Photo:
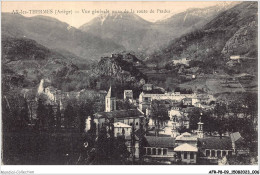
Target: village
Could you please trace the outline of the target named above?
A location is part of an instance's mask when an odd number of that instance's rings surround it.
[[[163,90],[159,87],[156,87],[152,84],[144,84],[138,99],[134,99],[132,90],[124,90],[123,99],[118,99],[115,94],[116,89],[111,87],[106,91],[100,91],[96,92],[103,102],[99,104],[104,106],[104,111],[94,113],[93,116],[86,116],[84,133],[88,133],[95,128],[95,137],[98,137],[103,128],[112,137],[117,138],[122,137],[126,140],[125,144],[130,155],[127,159],[130,161],[142,161],[148,163],[157,164],[217,164],[222,165],[227,164],[227,157],[237,155],[247,156],[250,152],[246,142],[239,132],[234,132],[227,130],[222,133],[217,132],[218,128],[215,130],[203,129],[211,127],[209,121],[205,123],[208,111],[212,111],[219,104],[213,94],[189,92],[185,94],[178,92],[167,92],[164,90],[158,93],[158,89]],[[71,96],[79,99],[84,91],[76,93],[64,93],[50,86],[45,88],[43,79],[39,86],[37,93],[43,95],[48,99],[47,102],[62,111],[64,107],[65,98]],[[131,104],[131,108],[119,109],[117,105],[120,102]],[[65,124],[61,122],[61,127],[65,129]],[[89,145],[88,140],[83,145]],[[257,127],[253,129],[257,130]]]

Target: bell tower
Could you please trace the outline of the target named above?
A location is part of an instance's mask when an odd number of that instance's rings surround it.
[[[112,94],[112,89],[110,85],[110,88],[105,98],[105,112],[109,112],[117,110],[116,109],[116,99]]]
[[[200,122],[198,122],[198,128],[197,132],[198,138],[204,138],[203,125],[204,123],[201,122],[201,116],[200,118]],[[201,115],[202,115],[202,114],[201,113]]]

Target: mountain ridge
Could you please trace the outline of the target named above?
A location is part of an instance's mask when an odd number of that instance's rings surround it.
[[[94,60],[104,55],[112,53],[116,51],[124,50],[124,47],[117,44],[114,41],[106,39],[102,39],[98,37],[84,32],[73,27],[66,23],[51,17],[39,16],[29,17],[25,17],[21,15],[16,15],[8,13],[2,13],[2,34],[13,37],[26,37],[32,39],[45,46],[50,47],[53,49],[62,49],[67,50],[73,53],[82,58],[89,60]]]

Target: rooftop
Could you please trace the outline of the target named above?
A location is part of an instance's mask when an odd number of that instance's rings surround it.
[[[233,142],[235,142],[241,138],[242,138],[239,132],[234,132],[236,133],[231,133],[230,135],[232,143]]]
[[[221,137],[223,138],[217,137],[208,137],[206,138],[200,138],[199,141],[198,145],[202,146],[201,147],[201,148],[206,149],[215,149],[228,150],[232,149],[232,145],[231,138],[229,137]]]
[[[194,152],[198,152],[198,148],[189,144],[185,143],[186,144],[182,144],[175,148],[174,151],[185,151]]]
[[[163,137],[149,136],[145,136],[146,142],[147,140],[146,146],[150,147],[154,147],[167,148],[174,147],[175,145],[175,139],[171,137]]]

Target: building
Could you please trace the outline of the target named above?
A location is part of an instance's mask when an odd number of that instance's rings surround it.
[[[145,111],[151,107],[151,104],[152,100],[168,100],[173,102],[174,103],[181,103],[184,98],[188,98],[192,99],[192,105],[198,101],[197,95],[195,94],[187,94],[173,93],[155,94],[150,94],[142,92],[139,96],[139,108],[141,111]]]
[[[230,58],[230,60],[235,60],[239,62],[240,58],[241,59],[240,55],[231,55]]]
[[[196,164],[197,162],[197,158],[198,148],[194,146],[187,143],[183,143],[185,144],[182,144],[178,146],[174,149],[175,150],[173,151],[177,153],[177,157],[182,163],[191,164]]]
[[[165,161],[171,162],[175,160],[174,145],[175,147],[175,139],[171,137],[161,137],[149,136],[145,136],[145,140],[146,140],[144,147],[144,160],[148,162],[152,162],[156,161],[163,162],[167,162]]]
[[[183,59],[174,60],[172,61],[174,65],[181,64],[189,66],[189,64],[190,60],[186,58],[181,58]]]
[[[182,105],[185,106],[192,106],[192,99],[190,98],[185,98],[183,99],[182,100]]]
[[[153,84],[144,84],[143,87],[143,91],[152,91],[153,89]]]
[[[197,140],[198,140],[197,136],[193,136],[193,135],[187,132],[184,133],[176,137],[175,142],[175,143],[177,146],[181,145],[185,143],[189,143],[187,144],[197,147]]]
[[[133,102],[133,91],[131,90],[124,90],[124,100],[127,101]]]
[[[119,136],[123,136],[127,137],[130,136],[131,132],[131,126],[120,122],[116,122],[115,124],[114,122],[114,135],[115,137]]]
[[[246,142],[242,136],[241,136],[239,132],[234,132],[236,133],[231,133],[230,136],[232,144],[232,147],[234,151],[234,153],[240,155],[245,154],[249,154],[249,150]]]
[[[119,122],[130,126],[134,125],[135,130],[136,129],[140,129],[140,126],[145,124],[144,118],[144,114],[140,111],[137,109],[132,109],[128,110],[117,110],[109,112],[99,112],[94,114],[94,122],[97,124],[98,128],[97,126],[98,131],[101,127],[105,126],[106,122],[109,120],[113,119],[113,123]]]
[[[119,122],[120,122],[123,127],[123,125],[124,123],[124,126],[129,125],[130,127],[134,126],[133,127],[138,130],[142,126],[144,130],[145,124],[145,120],[144,113],[138,109],[121,110],[117,110],[116,105],[116,98],[114,93],[113,92],[111,86],[105,98],[105,112],[99,112],[94,114],[94,122],[96,123],[97,127],[97,134],[100,130],[100,128],[106,126],[108,122],[112,122],[113,124]]]
[[[181,117],[182,116],[182,112],[179,110],[182,108],[178,107],[172,107],[171,110],[168,111],[168,112],[170,119],[174,117],[173,116]]]
[[[199,161],[203,164],[208,164],[206,163],[213,164],[217,164],[218,160],[219,159],[224,157],[225,156],[231,156],[233,153],[232,141],[231,141],[230,137],[221,137],[223,138],[217,137],[207,137],[205,138],[200,138],[198,139],[198,143],[200,154]]]
[[[105,98],[105,112],[109,112],[117,110],[116,109],[116,98],[114,94],[112,94],[111,86]]]
[[[120,136],[124,136],[126,140],[126,145],[132,157],[130,158],[134,158],[138,159],[140,154],[139,147],[139,142],[140,140],[135,133],[133,137],[132,133],[133,129],[137,132],[138,130],[139,132],[141,128],[145,130],[145,125],[146,121],[144,115],[144,113],[138,109],[118,110],[117,111],[115,94],[113,91],[111,87],[110,88],[105,98],[105,112],[98,112],[94,114],[94,122],[97,127],[96,132],[97,136],[102,127],[106,127],[110,132],[113,127],[114,129],[114,136],[116,137]],[[88,128],[90,128],[90,120],[88,120],[87,123]]]

